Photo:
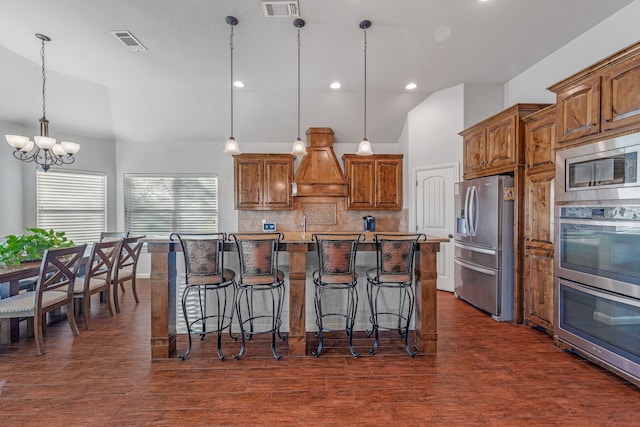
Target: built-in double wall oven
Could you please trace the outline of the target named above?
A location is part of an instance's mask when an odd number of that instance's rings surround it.
[[[555,261],[556,290],[555,299],[555,335],[577,352],[615,371],[640,387],[640,183],[638,179],[638,157],[640,149],[640,133],[558,151],[556,159],[556,174],[555,241],[557,246]]]

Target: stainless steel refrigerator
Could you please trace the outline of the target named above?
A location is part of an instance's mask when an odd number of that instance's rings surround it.
[[[454,291],[455,295],[489,314],[497,321],[508,321],[513,320],[514,250],[513,243],[514,210],[513,177],[498,175],[465,181],[455,184],[455,210],[456,214],[455,253],[455,282]]]

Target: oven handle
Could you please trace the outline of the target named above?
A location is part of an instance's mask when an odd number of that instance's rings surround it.
[[[633,228],[638,228],[640,222],[636,221],[628,221],[624,220],[616,221],[609,221],[588,219],[570,218],[564,217],[560,217],[558,221],[562,224],[590,225],[593,226],[605,226]]]
[[[467,263],[456,258],[454,261],[457,264],[465,268],[467,268],[487,275],[496,276],[497,272],[494,270],[480,267]]]

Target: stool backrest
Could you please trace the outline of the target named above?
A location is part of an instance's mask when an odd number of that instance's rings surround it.
[[[364,240],[364,235],[359,233],[349,234],[321,234],[317,233],[312,235],[312,239],[316,242],[319,261],[319,268],[318,272],[320,280],[323,281],[323,276],[351,276],[351,281],[355,282],[356,278],[356,268],[355,259],[359,242]]]
[[[172,233],[169,238],[172,240],[178,239],[181,244],[185,262],[186,281],[189,283],[200,281],[204,278],[208,278],[213,277],[220,278],[224,269],[224,244],[227,238],[226,233]]]
[[[230,235],[231,240],[235,242],[238,252],[240,267],[240,282],[249,277],[261,277],[263,278],[272,277],[274,283],[278,281],[278,251],[280,242],[283,237],[282,233],[235,233]]]
[[[421,233],[411,234],[386,234],[378,233],[374,235],[374,239],[376,246],[378,276],[383,275],[408,275],[412,278],[414,257],[418,242],[426,240],[426,235]]]

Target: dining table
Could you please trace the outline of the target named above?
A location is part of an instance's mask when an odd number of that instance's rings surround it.
[[[160,359],[173,357],[176,352],[177,329],[176,324],[176,297],[177,281],[176,254],[182,250],[179,241],[172,241],[165,237],[149,237],[143,239],[151,256],[150,280],[151,290],[151,359]],[[450,239],[427,235],[427,240],[419,242],[414,261],[415,281],[415,324],[413,332],[415,336],[415,348],[419,353],[432,354],[437,352],[437,255],[442,244]],[[287,274],[289,289],[289,328],[287,337],[290,356],[305,356],[307,351],[306,308],[307,268],[307,253],[317,251],[310,232],[285,232],[279,248],[289,254],[289,266]],[[358,251],[377,251],[374,239],[375,232],[364,232],[365,240],[358,245]],[[236,251],[235,245],[229,242],[225,247],[225,251]]]

